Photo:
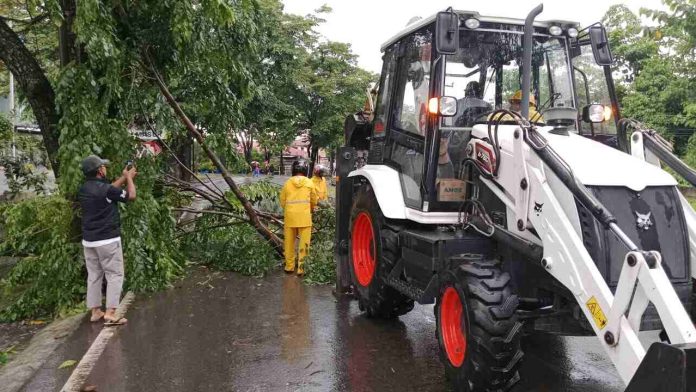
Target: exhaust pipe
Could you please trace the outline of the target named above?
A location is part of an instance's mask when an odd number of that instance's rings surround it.
[[[523,40],[523,58],[522,97],[521,110],[522,117],[529,119],[529,104],[530,96],[531,74],[531,67],[533,44],[533,39],[534,29],[533,24],[534,20],[543,10],[543,4],[538,4],[527,16],[525,20]]]

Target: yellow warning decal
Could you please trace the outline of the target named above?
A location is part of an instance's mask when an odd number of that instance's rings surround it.
[[[607,324],[607,319],[604,313],[599,304],[593,295],[586,303],[589,310],[593,318],[595,323],[601,331]]]

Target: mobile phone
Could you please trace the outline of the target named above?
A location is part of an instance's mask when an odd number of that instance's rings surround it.
[[[134,165],[134,162],[132,160],[128,160],[126,164],[127,165],[126,168],[128,170],[132,169]]]

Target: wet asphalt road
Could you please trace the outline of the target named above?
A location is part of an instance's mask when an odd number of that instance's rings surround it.
[[[88,382],[100,391],[423,391],[449,391],[439,359],[432,306],[419,306],[397,321],[383,322],[367,319],[358,311],[356,302],[335,299],[329,286],[305,286],[297,277],[275,274],[264,279],[249,278],[229,273],[212,273],[198,269],[192,276],[177,284],[176,288],[147,297],[140,296],[127,314],[130,323],[116,334],[93,370]],[[595,338],[568,338],[533,334],[524,340],[525,361],[521,371],[522,380],[514,391],[621,391],[622,384],[611,363],[607,360]],[[79,359],[102,327],[85,322],[63,347],[59,348],[24,390],[29,391],[58,391],[70,375],[70,369],[56,369],[66,359]]]

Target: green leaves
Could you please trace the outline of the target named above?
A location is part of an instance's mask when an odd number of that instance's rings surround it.
[[[58,369],[61,369],[70,368],[74,366],[79,362],[75,360],[67,360],[63,362],[58,366]]]
[[[198,220],[195,231],[186,235],[182,241],[186,253],[190,258],[220,270],[237,272],[249,276],[262,276],[280,264],[276,254],[271,245],[261,239],[255,229],[245,222],[237,223],[215,216],[206,215]]]
[[[46,315],[52,315],[69,308],[81,300],[81,287],[84,283],[82,275],[81,248],[79,244],[79,230],[73,223],[73,204],[58,196],[38,197],[5,207],[0,215],[6,229],[6,236],[0,247],[4,254],[22,258],[4,280],[0,282],[0,292],[11,299],[5,308],[0,308],[0,320],[10,321]]]
[[[692,102],[696,101],[696,31],[696,6],[692,0],[664,0],[665,4],[669,7],[669,11],[641,10],[642,15],[652,18],[659,25],[646,27],[642,26],[639,16],[631,12],[627,7],[620,5],[610,7],[604,19],[608,29],[613,52],[618,60],[617,70],[625,75],[624,81],[616,87],[620,91],[623,116],[633,117],[661,132],[665,136],[671,139],[675,128],[696,127],[696,110],[692,109]],[[675,150],[681,154],[685,151],[686,138],[679,138],[675,141]],[[689,155],[692,147],[689,142]]]
[[[309,254],[305,261],[305,276],[304,281],[309,284],[333,284],[336,280],[336,266],[334,258],[335,237],[334,239],[336,217],[335,216],[335,208],[329,206],[318,209],[313,215],[313,227],[312,240]]]

